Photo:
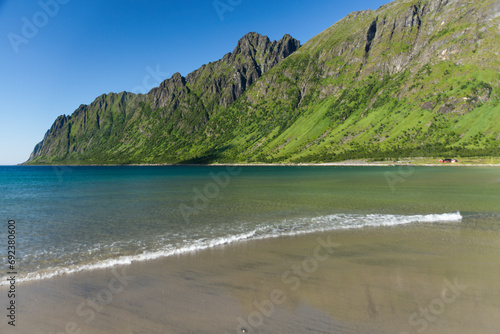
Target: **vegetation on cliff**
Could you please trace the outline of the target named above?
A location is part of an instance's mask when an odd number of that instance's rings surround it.
[[[446,154],[457,156],[497,155],[500,151],[500,4],[494,0],[472,2],[461,0],[399,0],[375,10],[352,13],[303,45],[288,35],[272,43],[267,37],[252,33],[245,35],[233,51],[220,60],[206,65],[184,77],[177,73],[147,94],[120,93],[99,96],[91,105],[82,105],[70,116],[60,116],[33,152],[28,163],[61,163],[65,164],[263,162],[318,162],[362,158],[387,158],[405,156],[435,156]]]

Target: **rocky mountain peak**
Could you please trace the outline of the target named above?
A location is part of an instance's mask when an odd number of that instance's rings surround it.
[[[261,35],[255,32],[250,32],[245,35],[238,41],[237,45],[233,51],[233,56],[242,53],[250,53],[257,50],[262,50],[266,49],[270,42],[270,39],[266,36]]]
[[[260,77],[279,62],[287,57],[297,50],[300,46],[300,42],[289,35],[285,35],[280,41],[271,41],[267,36],[261,35],[255,32],[251,32],[243,36],[238,42],[232,53],[226,54],[221,60],[204,65],[199,69],[187,75],[186,80],[187,84],[196,91],[202,92],[199,97],[201,98],[204,105],[218,105],[226,107],[233,103],[238,98]]]
[[[254,32],[251,32],[242,37],[238,42],[236,47],[230,55],[229,60],[236,63],[243,56],[244,58],[248,57],[257,62],[263,74],[279,62],[300,48],[300,42],[292,37],[288,34],[285,34],[281,40],[271,42],[269,38]]]

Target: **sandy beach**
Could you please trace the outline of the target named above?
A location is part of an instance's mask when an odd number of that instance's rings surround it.
[[[500,298],[498,250],[498,230],[476,230],[471,221],[470,226],[457,224],[413,224],[405,226],[336,231],[246,242],[212,248],[207,250],[102,270],[89,271],[18,285],[19,299],[17,327],[5,328],[5,322],[0,325],[3,333],[280,333],[497,333],[500,329]]]
[[[447,167],[456,167],[460,166],[465,167],[500,167],[500,164],[465,163],[457,163],[453,164],[449,163],[445,164],[441,163],[421,163],[417,164],[413,163],[397,162],[349,162],[327,162],[325,163],[227,163],[205,164],[171,164],[167,163],[163,164],[136,164],[116,165],[112,164],[106,165],[99,164],[71,165],[49,165],[47,166],[60,167],[87,166],[146,166],[144,167],[153,166],[218,166],[241,167],[268,167],[291,166],[304,167],[306,166],[319,167],[323,166],[328,167],[382,167],[399,166]],[[44,165],[32,165],[35,166],[46,166]]]

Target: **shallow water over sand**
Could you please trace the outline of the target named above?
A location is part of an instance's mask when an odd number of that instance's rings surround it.
[[[347,228],[394,225],[424,221],[436,223],[457,214],[464,218],[497,216],[500,211],[500,168],[364,167],[185,167],[176,166],[156,167],[27,167],[0,167],[0,179],[3,190],[1,214],[4,219],[15,219],[18,227],[18,240],[23,246],[21,279],[29,280],[167,256],[240,241]],[[5,238],[8,230],[2,229],[0,237]],[[0,254],[3,267],[6,254]]]
[[[251,333],[499,333],[500,288],[498,282],[500,276],[499,247],[500,233],[494,221],[489,225],[472,221],[450,224],[422,224],[335,231],[246,242],[114,268],[120,277],[126,277],[126,286],[122,286],[111,269],[91,271],[20,285],[24,295],[16,333],[32,333],[32,328],[43,328],[45,334],[62,329],[69,321],[87,333],[238,333],[243,328]],[[87,304],[88,299],[110,303],[96,303],[101,309],[90,319],[93,308]],[[113,288],[124,288],[117,293],[109,293],[110,281]],[[331,245],[331,253],[325,248],[317,248],[323,244]]]
[[[92,264],[107,263],[101,270],[55,271],[53,278],[19,283],[17,333],[55,333],[72,331],[86,333],[236,333],[243,328],[249,333],[497,333],[500,329],[500,185],[500,168],[417,168],[247,167],[231,177],[228,183],[186,220],[179,208],[183,204],[194,208],[195,188],[203,192],[206,185],[215,182],[210,173],[222,173],[226,167],[164,167],[76,168],[61,175],[49,168],[19,171],[20,175],[1,180],[7,195],[3,197],[2,215],[19,223],[18,235],[23,252],[20,262],[25,275],[40,269],[50,272],[52,266]],[[0,303],[5,304],[6,286],[0,286]],[[186,251],[165,253],[166,246]],[[129,265],[119,265],[117,260],[124,257]],[[0,332],[7,330],[6,322],[0,322]]]

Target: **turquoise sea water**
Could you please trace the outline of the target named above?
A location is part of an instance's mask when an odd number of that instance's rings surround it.
[[[16,220],[17,264],[21,280],[41,279],[61,274],[172,255],[237,242],[345,228],[370,228],[403,224],[433,224],[437,226],[465,225],[480,229],[500,229],[500,168],[489,167],[249,167],[162,166],[156,167],[54,167],[9,166],[0,168],[0,213],[1,277],[7,272],[7,221]]]

